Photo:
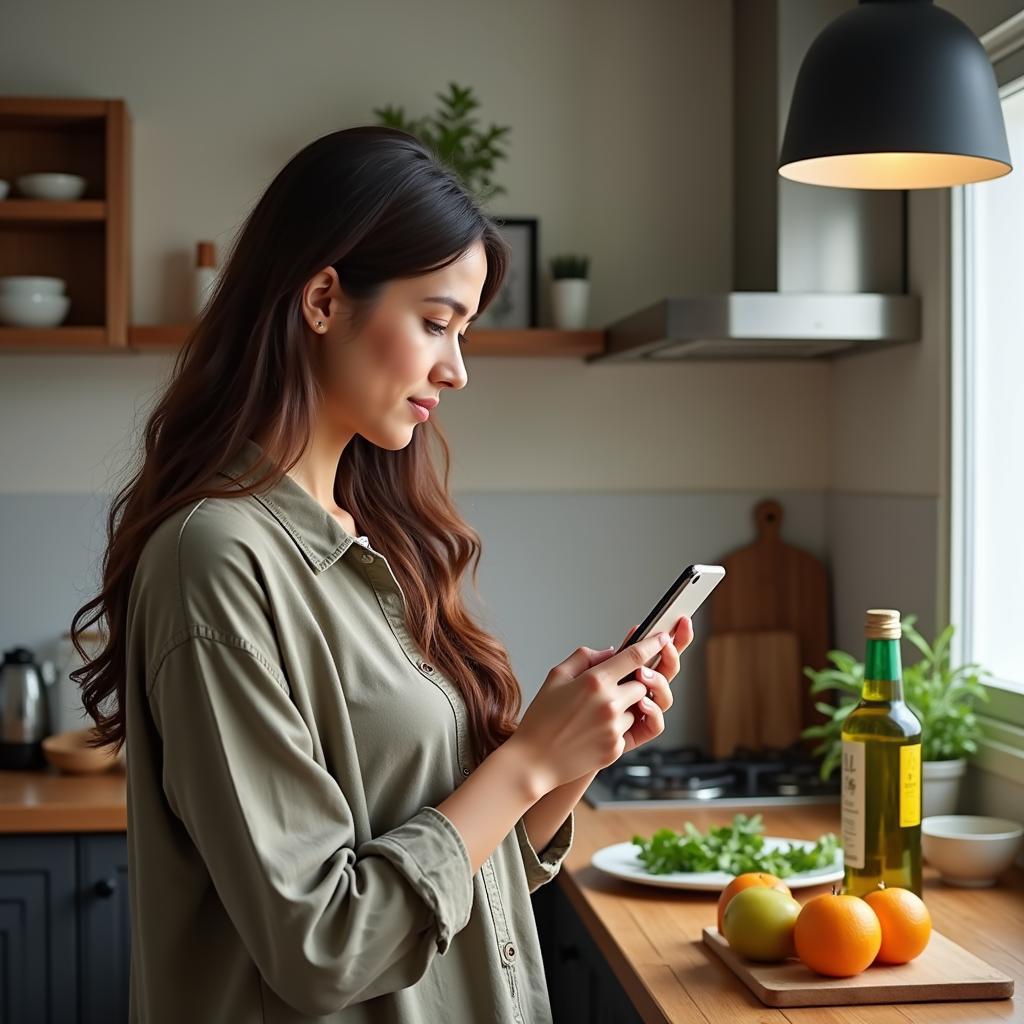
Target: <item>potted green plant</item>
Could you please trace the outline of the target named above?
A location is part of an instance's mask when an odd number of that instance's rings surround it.
[[[921,653],[921,659],[903,669],[904,699],[922,724],[922,816],[955,813],[960,784],[966,768],[966,755],[976,752],[981,730],[975,711],[976,702],[989,700],[982,683],[992,675],[975,662],[950,668],[949,643],[955,629],[951,623],[941,632],[933,645],[929,645],[914,627],[916,615],[908,615],[902,622],[903,636]],[[833,692],[835,703],[820,701],[815,705],[827,720],[804,729],[802,737],[822,740],[813,753],[823,755],[820,770],[822,778],[828,778],[841,764],[841,730],[846,717],[860,701],[865,665],[848,652],[834,650],[827,652],[832,667],[816,670],[808,666],[802,671],[812,680],[811,694]]]
[[[436,113],[418,118],[407,118],[403,107],[390,105],[373,109],[381,125],[400,129],[417,137],[443,162],[453,169],[464,184],[483,203],[508,190],[491,180],[495,162],[507,157],[500,144],[506,139],[512,126],[491,124],[486,131],[478,131],[473,111],[480,106],[471,86],[463,87],[450,81],[448,94],[435,93],[441,105]]]
[[[586,323],[589,294],[589,281],[588,277],[589,257],[582,255],[565,254],[552,257],[550,261],[552,280],[552,307],[555,326],[561,329],[579,329],[584,327]]]

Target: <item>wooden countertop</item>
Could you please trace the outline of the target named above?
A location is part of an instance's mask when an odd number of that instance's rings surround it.
[[[925,868],[925,895],[936,929],[1015,979],[1015,996],[1010,1000],[906,1004],[897,1006],[823,1007],[778,1010],[764,1006],[701,942],[702,927],[715,923],[717,894],[668,891],[615,880],[589,865],[595,849],[664,827],[679,829],[687,819],[702,829],[729,822],[736,809],[677,808],[594,809],[582,799],[576,809],[576,833],[572,848],[557,879],[635,1006],[648,1024],[787,1024],[964,1024],[968,1022],[1024,1020],[1024,871],[1014,867],[996,888],[965,891],[944,886],[930,867]],[[126,775],[120,767],[100,775],[76,776],[46,771],[0,771],[0,833],[122,831],[126,830]],[[825,831],[840,832],[837,805],[761,808],[769,834],[815,839]],[[797,891],[800,901],[827,887]]]
[[[925,868],[924,895],[937,930],[1016,980],[1014,998],[1001,1000],[866,1006],[775,1009],[763,1005],[701,941],[702,928],[716,922],[717,894],[662,890],[611,878],[589,864],[594,850],[666,827],[680,830],[687,819],[701,829],[730,822],[736,809],[675,808],[594,809],[582,799],[577,806],[574,843],[556,878],[644,1020],[650,1024],[755,1024],[919,1024],[1024,1020],[1024,871],[1014,867],[994,888],[969,890],[946,887],[929,866]],[[750,808],[763,814],[767,834],[813,839],[830,830],[839,835],[838,805],[804,805],[795,807]],[[830,886],[802,889],[793,894],[802,902]]]
[[[121,767],[103,773],[91,775],[62,774],[51,768],[35,771],[0,770],[0,833],[87,832],[125,831],[127,827],[126,802],[126,775]]]

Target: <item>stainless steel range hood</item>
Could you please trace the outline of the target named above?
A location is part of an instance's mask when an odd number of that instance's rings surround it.
[[[852,190],[803,185],[777,175],[777,158],[795,77],[808,45],[825,25],[855,4],[850,0],[734,0],[733,97],[734,289],[725,293],[664,298],[607,326],[606,352],[586,358],[588,362],[725,358],[811,358],[917,340],[921,331],[919,297],[906,294],[906,199],[903,191]]]

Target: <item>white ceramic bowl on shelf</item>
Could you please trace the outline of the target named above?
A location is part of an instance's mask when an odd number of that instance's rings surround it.
[[[67,315],[70,305],[70,298],[66,295],[47,294],[36,292],[23,294],[19,293],[0,293],[0,322],[8,326],[29,327],[52,327],[61,323]]]
[[[59,172],[38,172],[19,176],[15,180],[19,191],[26,197],[51,200],[73,200],[78,198],[85,192],[86,180],[83,176]]]
[[[35,294],[60,295],[64,293],[66,285],[65,279],[57,277],[36,275],[8,275],[0,277],[0,295],[9,294],[17,294],[22,295]]]
[[[944,882],[961,887],[987,887],[995,884],[999,875],[1013,864],[1024,833],[1024,825],[1016,821],[995,817],[968,815],[940,815],[923,818],[921,825],[923,857],[939,871]]]

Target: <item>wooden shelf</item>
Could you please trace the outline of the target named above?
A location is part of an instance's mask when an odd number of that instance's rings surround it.
[[[44,353],[66,353],[100,351],[126,352],[125,345],[113,345],[109,343],[107,327],[99,326],[78,326],[72,325],[49,328],[0,326],[0,352],[19,352],[23,354]]]
[[[131,229],[131,120],[123,100],[14,96],[0,96],[0,178],[11,182],[14,197],[0,200],[0,276],[19,275],[53,276],[63,279],[71,307],[64,323],[55,328],[23,328],[0,325],[0,351],[65,352],[108,348],[126,351],[131,272],[129,256]],[[28,198],[16,193],[19,176],[40,171],[63,171],[83,177],[87,186],[81,199],[62,201]]]
[[[7,223],[23,225],[42,224],[101,223],[107,218],[107,203],[103,200],[90,200],[56,201],[20,198],[0,200],[0,226]]]
[[[52,328],[29,328],[0,326],[0,353],[48,353],[121,352],[172,352],[178,350],[186,337],[189,325],[129,325],[127,345],[110,344],[107,329],[101,326],[60,326]],[[604,351],[604,332],[597,330],[561,330],[548,328],[517,330],[475,330],[462,349],[467,356],[496,356],[562,358],[581,358]]]
[[[604,348],[604,332],[600,330],[562,330],[547,328],[516,330],[474,330],[469,334],[463,350],[467,357],[480,356],[523,356],[580,358],[602,352]],[[139,350],[171,350],[181,347],[190,325],[133,325],[129,327],[128,343],[131,348]]]

